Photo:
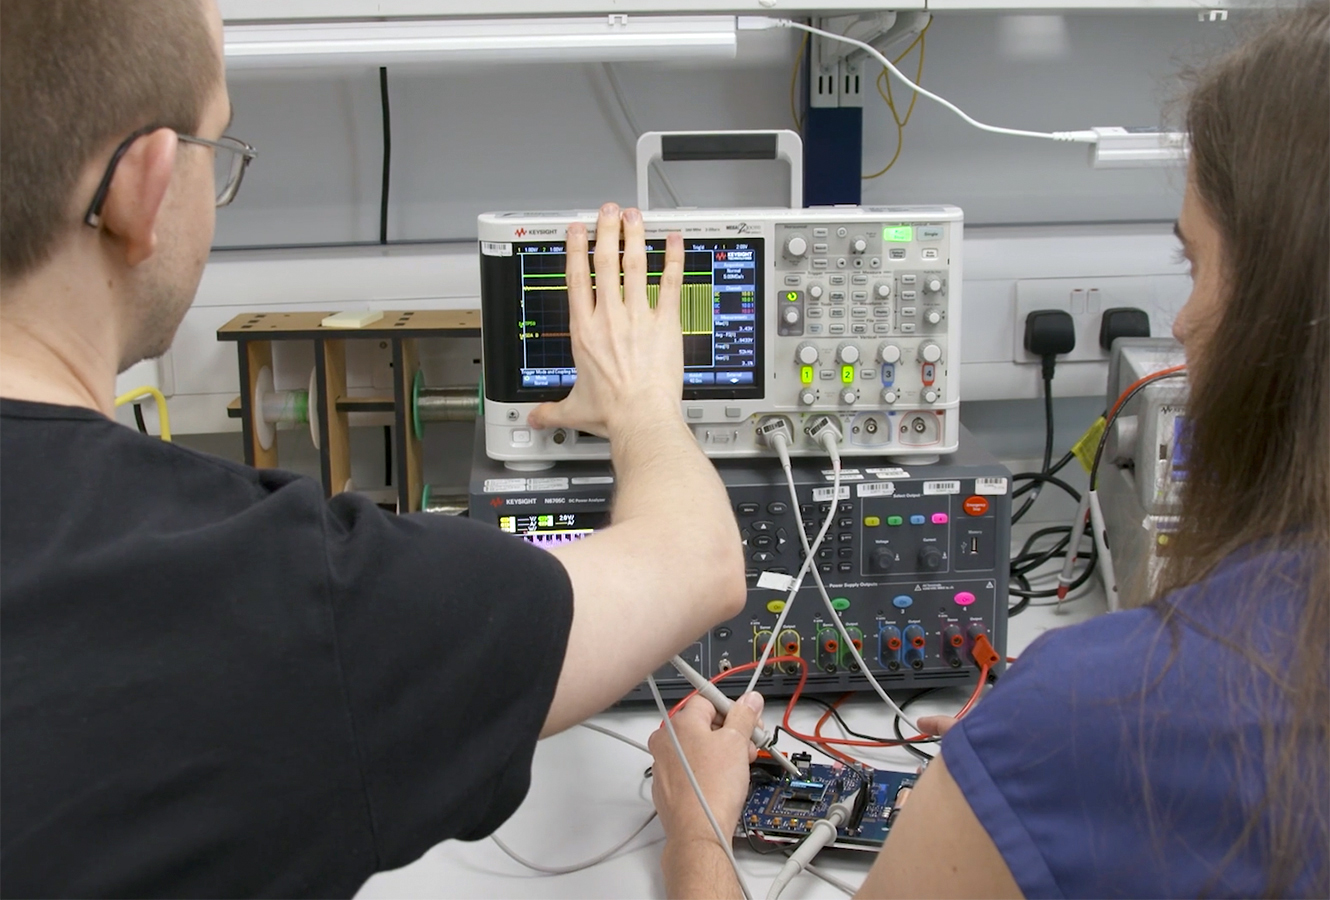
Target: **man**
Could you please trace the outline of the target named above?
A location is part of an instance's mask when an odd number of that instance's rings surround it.
[[[683,244],[671,238],[658,309],[647,304],[642,216],[607,205],[600,213],[596,270],[616,273],[619,229],[624,239],[623,278],[589,279],[585,228],[568,232],[571,324],[580,378],[569,399],[540,408],[532,420],[608,435],[619,482],[611,528],[551,554],[479,524],[420,515],[390,517],[355,495],[325,500],[315,482],[278,471],[255,471],[142,436],[111,421],[115,374],[167,349],[198,284],[213,235],[214,209],[233,197],[251,150],[223,133],[230,119],[219,16],[213,0],[4,0],[0,30],[0,416],[0,632],[2,636],[0,882],[6,895],[351,895],[373,872],[406,864],[440,840],[486,836],[516,808],[526,791],[534,742],[603,709],[692,639],[743,605],[742,547],[723,487],[681,419],[682,345],[678,316]]]

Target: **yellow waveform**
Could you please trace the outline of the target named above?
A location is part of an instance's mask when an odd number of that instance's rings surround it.
[[[712,334],[714,330],[714,298],[711,283],[684,283],[681,289],[681,305],[680,314],[683,334]],[[649,304],[654,308],[658,301],[660,284],[647,284],[647,293]]]

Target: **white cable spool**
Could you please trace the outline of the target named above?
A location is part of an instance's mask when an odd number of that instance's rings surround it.
[[[256,379],[252,401],[255,433],[260,447],[265,450],[272,449],[278,424],[308,424],[312,442],[316,449],[320,448],[318,411],[317,404],[317,370],[311,370],[307,391],[275,391],[272,369],[264,365]]]

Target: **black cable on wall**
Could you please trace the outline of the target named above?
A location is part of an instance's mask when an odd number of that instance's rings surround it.
[[[386,67],[379,67],[379,77],[383,139],[382,172],[380,207],[379,244],[387,244],[388,215],[391,165],[391,117],[387,71]]]

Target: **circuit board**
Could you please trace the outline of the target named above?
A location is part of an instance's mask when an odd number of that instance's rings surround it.
[[[881,847],[894,820],[916,781],[917,773],[867,769],[861,771],[847,766],[812,764],[805,753],[790,757],[800,769],[802,777],[796,778],[777,766],[756,764],[751,769],[750,793],[740,820],[740,836],[747,832],[773,842],[792,843],[804,838],[817,820],[826,816],[832,804],[855,793],[866,780],[870,781],[867,799],[856,804],[855,815],[840,829],[833,847],[875,851]]]

